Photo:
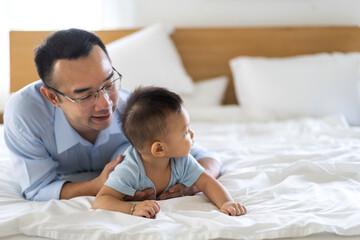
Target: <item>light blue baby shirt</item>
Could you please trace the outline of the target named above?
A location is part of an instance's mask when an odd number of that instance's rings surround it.
[[[147,188],[152,188],[155,190],[155,194],[157,195],[155,187],[152,181],[147,177],[141,158],[136,150],[131,146],[126,150],[124,159],[122,163],[116,166],[115,170],[110,175],[105,185],[111,187],[117,191],[129,196],[134,196],[136,190],[143,190]],[[170,158],[171,170],[171,178],[164,192],[168,191],[169,188],[175,184],[181,183],[188,187],[194,184],[203,172],[204,168],[189,154],[185,156],[177,158]]]

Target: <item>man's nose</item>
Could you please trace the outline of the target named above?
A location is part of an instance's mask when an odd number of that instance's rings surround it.
[[[110,97],[106,91],[103,90],[98,92],[98,99],[96,104],[96,108],[98,108],[98,110],[102,110],[109,107],[113,103],[111,99],[110,98]]]

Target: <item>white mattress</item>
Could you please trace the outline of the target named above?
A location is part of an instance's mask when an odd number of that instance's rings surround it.
[[[224,174],[218,179],[229,191],[233,198],[244,203],[249,211],[245,216],[233,217],[222,214],[203,194],[167,200],[159,202],[161,210],[154,219],[146,219],[115,212],[90,209],[95,197],[80,197],[69,200],[52,200],[48,202],[31,202],[23,199],[2,136],[0,142],[0,238],[7,239],[85,239],[179,239],[274,239],[278,238],[317,239],[360,239],[360,129],[348,126],[341,116],[335,116],[318,119],[309,118],[267,123],[248,123],[233,115],[238,113],[227,108],[202,112],[198,110],[189,111],[193,117],[192,127],[195,132],[195,141],[212,150],[218,152],[224,164]],[[3,135],[3,126],[0,124],[0,134]],[[216,113],[212,118],[205,115]],[[200,116],[205,117],[206,123]]]

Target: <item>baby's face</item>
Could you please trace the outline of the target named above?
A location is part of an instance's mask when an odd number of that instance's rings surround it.
[[[167,120],[168,134],[166,139],[167,151],[167,155],[171,157],[181,157],[189,154],[193,141],[194,133],[190,129],[190,121],[189,116],[185,108],[183,106],[181,113],[174,113],[169,116]]]

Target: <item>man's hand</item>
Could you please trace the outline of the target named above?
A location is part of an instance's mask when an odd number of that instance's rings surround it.
[[[129,201],[139,201],[150,200],[154,200],[156,198],[154,189],[152,188],[148,188],[142,191],[136,191],[134,196],[133,197],[129,196],[124,197],[124,200]]]
[[[176,184],[169,188],[169,191],[164,193],[160,194],[159,199],[162,200],[178,197],[186,196],[190,196],[194,195],[199,192],[199,190],[195,185],[191,186],[188,189],[185,185],[181,184]]]
[[[111,173],[118,164],[122,162],[123,158],[122,154],[107,164],[105,166],[103,170],[99,176],[94,179],[90,181],[78,182],[66,182],[63,186],[60,193],[60,199],[68,199],[79,196],[96,196],[108,178],[110,173]]]
[[[107,164],[105,166],[103,170],[99,176],[93,180],[92,180],[96,190],[95,196],[97,193],[105,183],[108,178],[110,174],[115,168],[117,165],[121,163],[123,159],[123,155],[120,155]]]

